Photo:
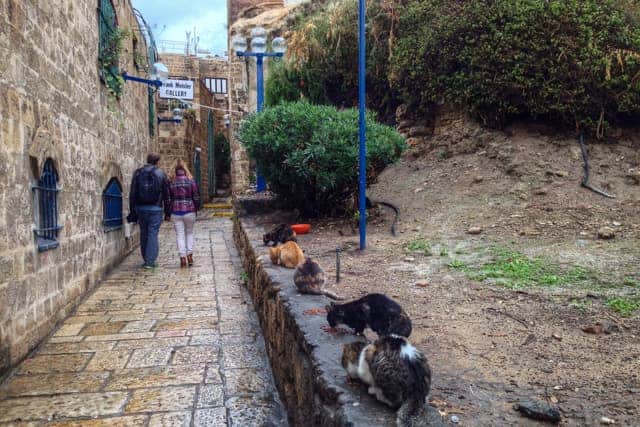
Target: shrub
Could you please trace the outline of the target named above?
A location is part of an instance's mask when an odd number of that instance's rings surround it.
[[[394,49],[390,79],[404,101],[420,114],[429,115],[439,103],[448,103],[465,109],[488,125],[499,125],[517,117],[538,117],[571,127],[578,125],[600,132],[605,122],[618,122],[637,117],[640,112],[640,9],[634,1],[625,0],[473,0],[458,2],[439,0],[411,0],[402,11],[399,36]]]
[[[347,0],[340,3],[332,3],[327,9],[307,18],[290,37],[287,60],[270,69],[266,85],[266,105],[275,105],[281,102],[297,101],[302,98],[312,103],[334,105],[340,107],[352,107],[358,105],[358,2],[354,0]],[[367,6],[367,86],[368,106],[377,112],[384,121],[393,121],[398,100],[388,82],[388,62],[392,37],[394,11],[399,7],[396,2],[374,1]]]
[[[304,102],[283,103],[252,115],[242,122],[239,132],[239,138],[247,149],[250,156],[255,159],[270,187],[280,198],[286,207],[300,209],[303,214],[311,216],[341,213],[345,210],[345,202],[358,191],[358,112],[354,109],[339,111],[335,107],[314,105]],[[388,165],[398,159],[405,146],[403,138],[390,127],[377,123],[373,114],[368,114],[366,122],[367,130],[367,181],[371,182]]]

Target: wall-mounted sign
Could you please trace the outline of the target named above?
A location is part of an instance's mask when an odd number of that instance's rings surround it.
[[[160,87],[159,94],[160,98],[167,99],[176,99],[193,100],[194,96],[194,82],[191,80],[168,80]]]

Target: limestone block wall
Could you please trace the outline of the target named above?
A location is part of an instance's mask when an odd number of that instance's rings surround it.
[[[0,177],[0,327],[0,375],[22,358],[38,344],[96,282],[132,248],[122,229],[109,232],[104,230],[102,192],[111,178],[116,176],[123,188],[124,216],[128,213],[128,194],[132,172],[143,163],[147,152],[157,150],[157,141],[149,135],[147,86],[127,81],[120,99],[110,97],[99,77],[98,53],[99,39],[98,2],[94,0],[60,0],[56,1],[8,0],[0,2]],[[39,253],[33,229],[38,223],[37,204],[31,187],[38,179],[47,158],[53,159],[58,175],[58,223],[63,226],[58,236],[59,247]],[[119,27],[137,31],[137,25],[129,0],[113,0]],[[120,67],[134,74],[132,38],[124,41],[125,51],[120,59]],[[138,37],[138,48],[146,50],[142,37]]]

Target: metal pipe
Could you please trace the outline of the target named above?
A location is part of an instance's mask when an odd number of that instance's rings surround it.
[[[359,206],[360,216],[359,220],[360,242],[360,250],[366,249],[366,149],[366,123],[365,119],[366,101],[366,41],[365,37],[366,31],[365,23],[366,7],[366,0],[359,0]]]
[[[340,281],[340,256],[341,248],[339,247],[337,248],[336,249],[336,283],[339,283]]]
[[[265,54],[256,54],[257,76],[257,112],[263,112],[264,96],[264,87],[263,64],[263,59]],[[258,192],[262,192],[266,190],[266,182],[259,168],[257,169],[256,190]]]
[[[154,80],[146,79],[139,77],[128,75],[125,71],[122,75],[123,79],[126,80],[138,82],[147,84],[148,85],[158,87],[158,88],[162,86],[162,82],[159,80]]]

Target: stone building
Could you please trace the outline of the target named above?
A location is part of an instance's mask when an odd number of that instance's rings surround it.
[[[0,2],[0,181],[0,374],[27,355],[102,277],[132,249],[133,243],[124,233],[122,219],[128,212],[128,194],[132,172],[143,163],[148,152],[157,150],[152,97],[145,84],[121,81],[120,72],[125,70],[132,75],[145,75],[150,53],[145,35],[129,0],[82,0],[32,1],[9,0]]]
[[[230,185],[229,189],[235,193],[245,191],[248,186],[248,159],[245,151],[234,137],[231,123],[237,123],[238,113],[232,112],[231,103],[245,112],[246,85],[241,63],[230,63],[226,58],[162,53],[160,59],[168,68],[171,79],[194,81],[194,94],[192,102],[195,117],[184,121],[182,125],[160,125],[160,148],[168,167],[176,157],[188,160],[193,172],[200,169],[201,190],[207,200],[215,196],[215,192],[209,182],[214,178],[215,170],[209,167],[212,157],[210,150],[215,135],[223,134],[231,146],[231,155],[230,176],[215,188],[225,188],[224,184]],[[169,110],[168,106],[172,101],[174,106],[180,103],[176,100],[159,99],[159,110]]]

